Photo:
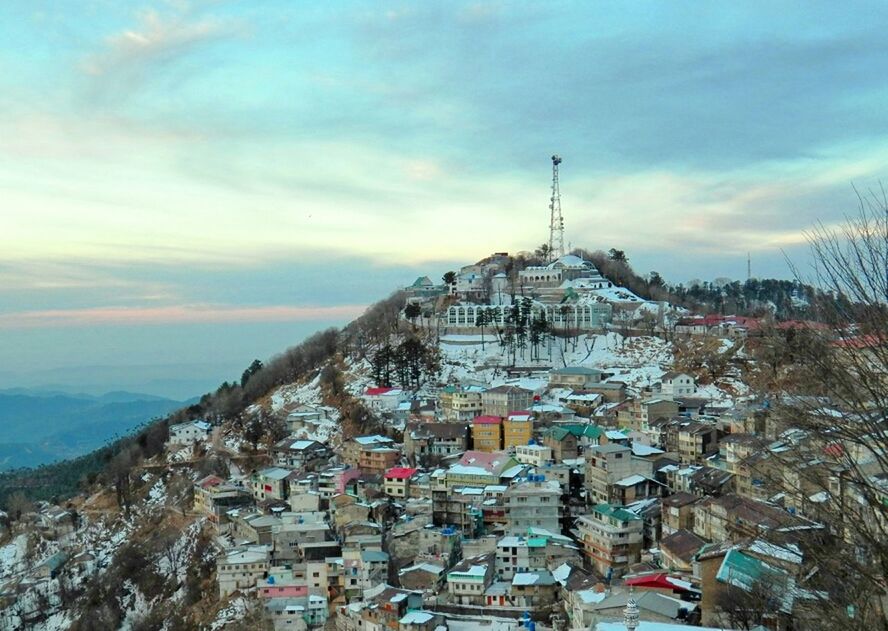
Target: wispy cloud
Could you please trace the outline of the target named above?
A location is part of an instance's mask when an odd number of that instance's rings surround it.
[[[138,12],[134,26],[106,37],[99,49],[85,56],[80,63],[80,68],[91,80],[92,94],[106,96],[110,94],[121,96],[140,87],[155,78],[163,70],[201,47],[220,40],[242,34],[244,30],[242,24],[210,16],[195,16],[187,5],[175,6],[163,13],[153,9],[146,9]]]
[[[190,305],[176,305],[161,307],[118,307],[45,310],[0,314],[0,329],[21,329],[107,325],[150,325],[264,322],[286,322],[338,320],[356,317],[365,309],[366,305],[347,305],[312,307],[283,305],[250,307],[238,306]]]

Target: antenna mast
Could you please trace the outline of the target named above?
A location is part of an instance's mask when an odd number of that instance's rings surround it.
[[[747,259],[747,280],[751,280],[751,253],[748,252]]]
[[[551,159],[553,164],[552,188],[552,192],[550,200],[550,224],[549,247],[549,256],[550,260],[554,260],[564,256],[564,225],[561,206],[559,179],[559,166],[562,161],[559,155],[553,155]]]

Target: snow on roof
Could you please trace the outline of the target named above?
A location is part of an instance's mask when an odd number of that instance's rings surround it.
[[[289,445],[289,449],[300,451],[308,448],[313,445],[317,441],[309,440],[301,440],[293,442]]]
[[[631,444],[633,455],[644,457],[644,456],[660,454],[665,453],[664,450],[654,447],[635,442],[633,442],[632,446]]]
[[[401,624],[425,624],[434,618],[436,614],[420,610],[415,610],[408,613],[398,621]]]
[[[623,486],[633,486],[642,482],[646,480],[644,476],[637,474],[627,477],[615,482],[616,485]]]
[[[291,472],[290,470],[278,467],[272,467],[261,470],[257,473],[262,477],[274,480],[282,480],[289,476]]]
[[[353,438],[357,443],[361,445],[368,445],[380,443],[390,443],[395,442],[390,438],[379,435],[371,435],[369,436],[360,436]]]
[[[536,584],[540,579],[539,574],[535,573],[516,573],[513,578],[512,584],[515,585],[524,586]]]

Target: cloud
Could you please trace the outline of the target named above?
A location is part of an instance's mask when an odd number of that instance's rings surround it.
[[[250,307],[223,305],[174,305],[161,307],[112,307],[73,309],[59,309],[0,314],[0,329],[35,329],[105,325],[159,325],[180,324],[297,322],[302,321],[350,319],[362,314],[366,305],[345,305],[312,307],[281,305]]]
[[[123,96],[144,86],[174,64],[208,44],[241,34],[243,30],[239,23],[210,16],[195,18],[185,4],[167,13],[161,13],[150,8],[137,13],[136,26],[106,37],[100,50],[87,55],[81,60],[80,69],[90,78],[91,96],[96,97]]]

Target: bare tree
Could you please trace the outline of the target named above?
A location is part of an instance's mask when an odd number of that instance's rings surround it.
[[[760,345],[758,359],[768,364],[762,385],[770,390],[771,435],[780,437],[785,447],[771,455],[781,463],[782,475],[773,482],[791,509],[823,524],[823,528],[794,533],[796,542],[805,552],[807,570],[798,587],[807,593],[806,604],[816,610],[817,628],[888,629],[888,618],[882,604],[888,575],[888,206],[884,194],[861,196],[859,211],[838,228],[819,224],[808,236],[812,258],[813,283],[832,299],[818,301],[814,310],[818,323],[771,327]]]

